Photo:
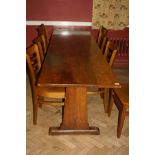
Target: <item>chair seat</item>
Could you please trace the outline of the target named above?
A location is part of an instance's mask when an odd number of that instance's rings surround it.
[[[37,87],[37,94],[40,96],[50,98],[65,98],[65,88],[53,87]]]
[[[119,89],[120,88],[115,88],[114,91],[115,95],[119,98],[122,104],[127,104],[128,106],[129,102],[129,94],[128,96],[129,92],[129,85],[127,84],[121,84],[122,87]]]

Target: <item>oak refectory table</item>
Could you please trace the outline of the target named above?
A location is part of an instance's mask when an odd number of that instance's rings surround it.
[[[94,39],[89,31],[75,30],[66,30],[58,29],[53,32],[50,40],[46,56],[39,76],[37,85],[40,87],[66,87],[66,96],[65,100],[64,111],[62,121],[60,127],[49,127],[49,135],[70,134],[99,134],[99,128],[95,127],[90,127],[88,122],[87,103],[87,89],[90,87],[101,88],[105,88],[104,102],[107,102],[107,94],[109,88],[119,88],[120,85],[112,71],[99,49]]]

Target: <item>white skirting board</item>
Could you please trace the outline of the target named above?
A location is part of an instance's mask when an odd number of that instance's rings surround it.
[[[92,26],[92,22],[82,22],[68,21],[26,21],[26,25],[30,26],[28,25],[32,26],[30,25],[38,25],[42,24],[52,26]]]

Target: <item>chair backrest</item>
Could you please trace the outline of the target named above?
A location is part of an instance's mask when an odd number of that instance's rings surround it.
[[[40,35],[32,41],[34,42],[32,43],[38,44],[39,41],[41,44],[44,55],[46,54],[47,50],[47,48],[44,35],[42,34]],[[41,50],[40,48],[39,50]]]
[[[48,46],[49,41],[48,37],[48,33],[44,25],[45,24],[40,24],[42,25],[38,26],[37,30],[38,34],[39,35],[43,34],[45,38],[46,46]]]
[[[107,33],[107,29],[102,26],[101,26],[98,33],[96,42],[97,42],[98,45],[101,49],[102,40],[103,42],[104,37],[106,37]]]
[[[41,60],[40,58],[38,46],[35,44],[32,45],[26,49],[26,60],[28,68],[30,79],[30,83],[31,81],[32,86],[34,86],[36,82],[36,79],[40,70],[41,66]]]
[[[117,51],[118,51],[116,46],[117,45],[113,44],[109,39],[106,44],[106,47],[104,52],[104,56],[111,67],[113,64],[114,60],[116,56]]]

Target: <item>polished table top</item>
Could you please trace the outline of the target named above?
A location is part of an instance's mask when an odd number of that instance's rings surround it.
[[[64,87],[71,86],[80,86],[91,87],[116,88],[120,86],[110,67],[104,58],[102,53],[100,52],[95,40],[89,31],[73,30],[55,30],[52,35],[49,45],[46,57],[45,58],[40,74],[37,85],[40,86],[55,86],[59,87],[66,86]]]

